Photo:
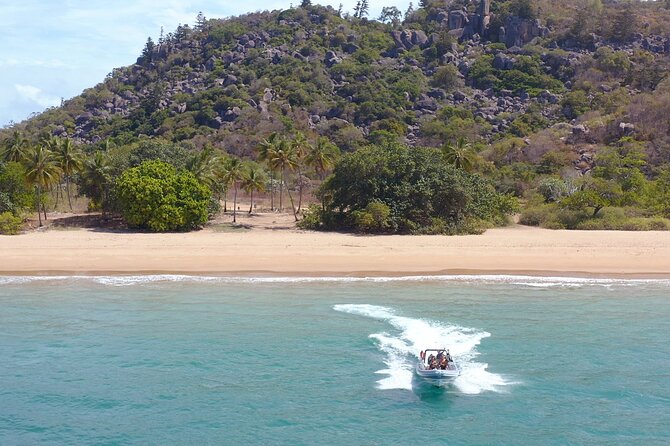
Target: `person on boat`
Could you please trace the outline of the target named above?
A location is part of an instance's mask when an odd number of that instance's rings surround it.
[[[428,364],[430,370],[434,369],[435,367],[436,359],[435,361],[435,356],[432,354],[430,354],[427,360],[427,364]]]
[[[444,355],[440,363],[440,369],[445,370],[446,370],[448,366],[448,362],[446,357]]]

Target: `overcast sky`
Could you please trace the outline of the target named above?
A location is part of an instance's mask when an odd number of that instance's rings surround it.
[[[68,98],[78,95],[84,89],[99,83],[114,68],[134,63],[141,51],[148,36],[157,37],[162,26],[166,33],[174,30],[178,24],[193,24],[200,10],[209,18],[220,18],[260,10],[286,9],[292,4],[291,0],[248,0],[243,2],[219,0],[24,0],[18,1],[0,0],[0,13],[4,29],[0,37],[0,128],[12,121],[19,122],[32,113],[60,103],[61,98]],[[371,17],[376,17],[383,6],[396,6],[405,11],[410,0],[385,1],[371,0]],[[337,6],[342,2],[345,10],[353,10],[356,0],[318,0],[312,2]],[[301,0],[294,0],[295,5]]]

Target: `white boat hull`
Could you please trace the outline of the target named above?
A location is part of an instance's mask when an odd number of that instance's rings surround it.
[[[459,367],[453,363],[449,365],[449,368],[443,370],[441,369],[427,369],[423,363],[418,363],[416,366],[416,374],[428,382],[435,385],[444,385],[450,383],[462,373]]]

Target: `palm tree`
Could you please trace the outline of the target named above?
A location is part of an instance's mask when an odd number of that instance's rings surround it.
[[[237,193],[239,188],[240,182],[243,178],[243,164],[239,158],[231,158],[227,164],[227,167],[225,175],[225,183],[233,186],[234,194],[233,224],[236,222],[237,200]]]
[[[323,180],[325,176],[325,172],[333,168],[336,161],[339,157],[340,151],[338,147],[329,141],[329,139],[325,137],[320,137],[317,141],[315,145],[310,146],[310,149],[306,157],[306,163],[315,169],[321,180]]]
[[[191,158],[188,162],[186,167],[198,180],[212,189],[216,182],[217,165],[221,162],[220,158],[216,152],[211,147],[207,146],[202,151]]]
[[[56,156],[63,176],[65,180],[68,202],[71,212],[72,210],[70,188],[70,184],[72,176],[83,167],[83,153],[76,147],[68,137],[56,145],[57,149]]]
[[[42,206],[45,220],[47,219],[46,208],[42,202],[42,196],[43,190],[51,186],[59,179],[61,172],[54,154],[43,145],[39,145],[30,151],[26,160],[26,179],[28,183],[35,186],[37,193],[37,207],[39,223],[40,228],[42,225],[42,221],[40,211],[40,206]]]
[[[446,144],[441,149],[446,162],[451,165],[459,169],[462,169],[466,171],[471,171],[474,165],[476,159],[476,155],[471,146],[463,137],[459,137],[455,144]]]
[[[282,139],[271,159],[271,165],[280,171],[281,175],[280,184],[280,213],[283,209],[282,202],[282,193],[285,183],[285,179],[287,170],[293,171],[297,168],[298,162],[296,152],[294,146],[285,140]],[[287,186],[287,191],[293,209],[294,217],[297,222],[297,214],[289,188]]]
[[[242,189],[250,194],[250,202],[249,214],[252,214],[253,204],[254,192],[261,192],[265,190],[265,182],[267,181],[267,177],[261,168],[255,163],[249,165],[245,171],[241,184]]]
[[[297,184],[299,192],[299,197],[297,211],[299,213],[302,205],[303,187],[302,168],[307,154],[310,152],[312,145],[307,139],[303,133],[298,132],[295,137],[293,143],[293,148],[296,154],[298,179]]]
[[[27,139],[18,131],[15,130],[11,138],[8,142],[7,148],[2,153],[2,159],[7,162],[23,162],[27,157],[30,151]]]
[[[270,135],[267,139],[263,140],[257,149],[259,161],[263,161],[267,162],[270,172],[271,206],[271,210],[275,211],[274,200],[274,173],[275,169],[271,161],[274,156],[278,146],[281,144],[282,138],[279,134],[275,132]]]
[[[93,156],[84,162],[81,174],[80,193],[84,191],[87,196],[91,199],[94,204],[102,206],[103,214],[105,209],[103,205],[107,198],[107,192],[111,174],[111,167],[108,156],[101,151],[97,151]]]

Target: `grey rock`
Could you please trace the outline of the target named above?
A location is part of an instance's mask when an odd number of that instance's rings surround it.
[[[495,55],[493,62],[493,68],[500,70],[509,70],[513,69],[516,59],[512,58],[501,52],[500,52]]]
[[[575,136],[581,136],[586,134],[590,132],[589,131],[588,129],[585,125],[581,124],[577,124],[579,125],[574,125],[572,128],[572,134]]]
[[[62,136],[63,134],[67,134],[65,127],[63,125],[59,125],[52,131],[52,135],[55,136]]]
[[[618,127],[619,129],[619,133],[623,136],[628,136],[632,135],[635,131],[635,125],[631,123],[627,123],[621,122]]]
[[[549,29],[541,25],[539,20],[526,19],[514,16],[508,16],[504,27],[502,27],[499,33],[499,40],[505,43],[508,48],[515,46],[519,46],[520,47],[538,37],[544,37],[549,33]]]
[[[91,119],[93,118],[93,114],[90,112],[86,112],[78,116],[75,118],[75,122],[78,126],[79,125],[86,123]]]
[[[342,59],[333,51],[328,51],[325,56],[324,58],[324,62],[326,66],[330,68],[336,64],[341,63]]]
[[[448,26],[449,30],[453,30],[462,29],[467,25],[469,21],[467,13],[461,10],[455,10],[449,12],[448,21]]]
[[[237,84],[238,80],[239,79],[235,76],[230,74],[226,76],[223,83],[223,86],[226,87]]]
[[[453,96],[454,100],[460,102],[464,101],[467,97],[467,95],[461,91],[460,90],[456,90],[453,94]]]
[[[359,50],[360,48],[359,46],[353,43],[348,43],[343,46],[343,49],[346,53],[351,54],[352,54]]]

